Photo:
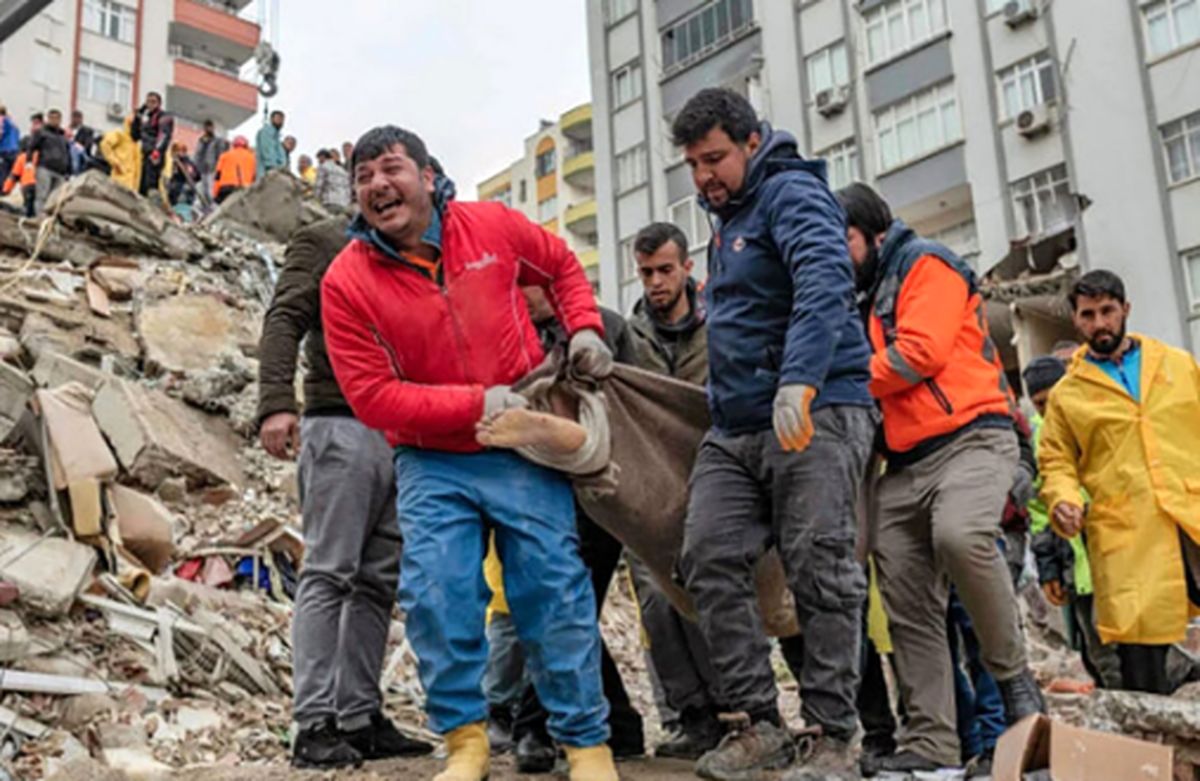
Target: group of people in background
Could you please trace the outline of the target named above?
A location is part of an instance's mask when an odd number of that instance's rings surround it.
[[[217,133],[214,121],[207,120],[193,150],[176,137],[175,117],[164,108],[162,95],[150,91],[142,105],[117,128],[102,134],[85,124],[82,112],[73,110],[69,125],[63,127],[63,114],[58,108],[32,114],[26,135],[0,105],[0,177],[5,195],[18,190],[22,196],[20,211],[28,218],[44,213],[49,196],[70,177],[97,169],[110,175],[115,182],[167,206],[183,221],[192,221],[274,169],[290,170],[297,145],[296,137],[282,134],[286,114],[272,110],[251,147],[247,138],[239,135],[230,141]],[[343,210],[351,205],[349,174],[337,149],[317,152],[318,166],[313,166],[310,156],[300,154],[296,173],[327,208]]]

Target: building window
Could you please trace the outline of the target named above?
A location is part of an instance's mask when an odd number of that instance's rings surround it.
[[[1161,130],[1167,161],[1169,177],[1172,184],[1200,176],[1200,112],[1197,112],[1163,126]]]
[[[640,62],[634,62],[619,69],[612,74],[612,86],[614,107],[619,108],[641,97],[643,88],[642,83],[642,74]]]
[[[1147,40],[1147,47],[1152,58],[1161,56],[1200,39],[1200,0],[1160,0],[1143,7]]]
[[[689,245],[686,249],[689,255],[693,252],[707,247],[711,236],[711,229],[707,215],[699,204],[695,196],[689,196],[669,206],[669,216],[670,222],[680,228],[687,237]]]
[[[539,178],[554,174],[556,170],[556,151],[553,146],[537,155],[535,162],[535,174]]]
[[[619,260],[620,282],[623,284],[638,279],[638,270],[634,250],[635,236],[622,240],[619,244],[618,248]]]
[[[1039,237],[1055,233],[1071,225],[1076,215],[1077,207],[1075,199],[1071,192],[1066,166],[1059,165],[1012,183],[1011,192],[1019,226],[1026,237]]]
[[[752,0],[716,0],[668,27],[661,35],[663,71],[669,73],[683,68],[700,59],[751,28],[753,21]]]
[[[879,155],[879,171],[886,172],[960,140],[962,133],[953,83],[948,82],[924,91],[875,113],[876,138]]]
[[[864,25],[866,33],[868,65],[873,65],[895,57],[948,29],[945,0],[893,0],[864,13]]]
[[[538,207],[538,219],[540,223],[545,223],[558,218],[558,211],[557,196],[551,196],[545,200],[539,202]]]
[[[112,39],[131,44],[135,42],[136,30],[136,9],[108,0],[84,0],[83,13],[83,29]]]
[[[1056,84],[1054,63],[1047,54],[1042,53],[998,72],[1005,119],[1014,119],[1023,111],[1035,108],[1056,98]]]
[[[817,52],[807,59],[807,66],[810,91],[814,95],[822,91],[849,84],[849,74],[846,48],[844,42],[840,42]]]
[[[817,157],[824,158],[827,164],[830,189],[835,191],[861,179],[861,172],[856,141],[851,139],[817,154]]]
[[[124,106],[132,105],[132,75],[105,65],[81,58],[78,69],[78,80],[80,96],[85,99],[104,104],[118,103]]]
[[[526,180],[522,179],[519,183],[519,202],[524,204],[527,200],[527,184]]]
[[[49,44],[42,41],[35,41],[31,67],[31,81],[56,92],[59,88],[56,77],[55,61],[60,56],[60,52]]]
[[[980,253],[976,225],[973,219],[933,233],[929,238],[944,245],[961,257],[968,257]]]
[[[1200,247],[1184,253],[1183,259],[1188,286],[1190,306],[1194,310],[1200,310]]]
[[[610,25],[622,19],[637,10],[638,6],[638,0],[605,0],[604,6],[606,23]]]
[[[645,145],[639,145],[616,156],[617,175],[617,193],[623,192],[644,184],[647,179],[647,152]]]

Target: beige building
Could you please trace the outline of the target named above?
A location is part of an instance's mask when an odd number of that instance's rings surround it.
[[[204,120],[210,118],[221,128],[236,127],[258,111],[258,88],[240,75],[261,40],[259,25],[239,15],[253,0],[54,0],[0,47],[0,100],[21,129],[27,133],[30,114],[55,108],[64,112],[64,123],[73,108],[83,111],[86,124],[101,130],[115,127],[140,104],[148,91],[163,94],[167,109],[177,116],[176,137],[191,146]]]
[[[533,221],[564,238],[584,267],[595,291],[599,289],[599,254],[597,248],[597,225],[594,160],[592,149],[592,106],[585,103],[562,114],[556,123],[543,120],[538,131],[526,139],[524,156],[502,171],[480,183],[477,189],[478,199],[500,201],[522,212]]]

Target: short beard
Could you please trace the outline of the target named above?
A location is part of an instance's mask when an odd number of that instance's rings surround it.
[[[685,291],[682,288],[676,295],[667,302],[661,306],[652,306],[659,315],[665,316],[670,314],[683,296]]]
[[[879,251],[872,240],[868,246],[868,255],[862,264],[855,266],[856,289],[863,293],[868,293],[875,284],[879,265]]]
[[[1126,323],[1122,321],[1120,329],[1110,342],[1107,336],[1107,331],[1103,336],[1099,334],[1095,335],[1088,341],[1089,347],[1095,354],[1103,356],[1109,356],[1118,350],[1125,341],[1126,333]]]

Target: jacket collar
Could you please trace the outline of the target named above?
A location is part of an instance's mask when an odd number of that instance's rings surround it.
[[[435,179],[433,198],[433,208],[430,224],[422,235],[421,242],[435,248],[440,255],[442,248],[442,238],[445,213],[456,194],[455,184],[447,177],[439,174]],[[386,238],[368,224],[360,211],[345,231],[348,238],[361,240],[377,249],[391,259],[404,262],[404,258]]]
[[[1088,347],[1085,345],[1079,348],[1072,357],[1069,368],[1071,375],[1077,376],[1082,380],[1101,386],[1111,391],[1118,392],[1120,396],[1137,405],[1144,404],[1148,397],[1151,386],[1150,379],[1154,377],[1165,357],[1166,351],[1162,343],[1141,334],[1130,332],[1126,336],[1137,341],[1141,352],[1141,365],[1139,380],[1142,389],[1141,400],[1135,401],[1100,367],[1088,359]]]

